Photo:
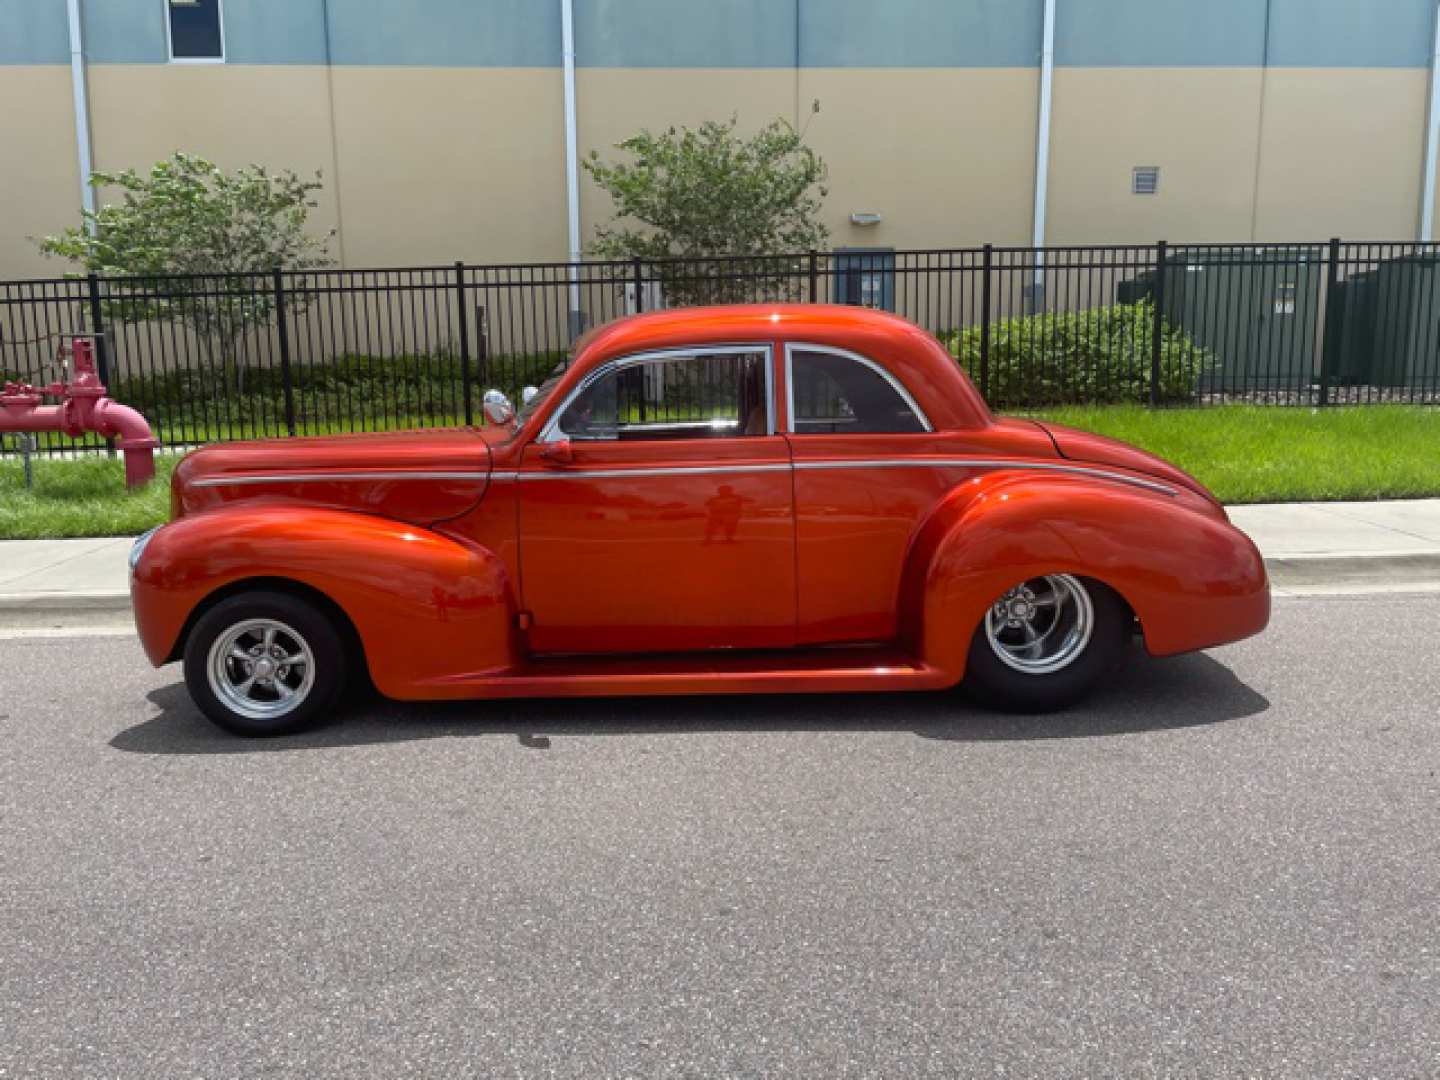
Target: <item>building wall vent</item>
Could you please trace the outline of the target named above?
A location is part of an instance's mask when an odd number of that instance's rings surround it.
[[[1138,195],[1154,195],[1158,193],[1160,170],[1159,166],[1136,166],[1132,171],[1132,193]]]

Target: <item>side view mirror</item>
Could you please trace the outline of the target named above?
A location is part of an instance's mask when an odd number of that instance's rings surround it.
[[[522,399],[522,405],[528,405],[539,392],[539,387],[532,385],[528,385],[523,388],[521,393]]]
[[[490,422],[496,425],[507,425],[514,419],[515,413],[514,407],[504,393],[497,389],[490,389],[485,392],[482,398],[482,407],[485,415]]]
[[[540,452],[541,459],[557,464],[570,464],[573,460],[573,453],[571,441],[567,438],[545,443]]]

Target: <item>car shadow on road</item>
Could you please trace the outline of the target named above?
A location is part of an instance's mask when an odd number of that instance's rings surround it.
[[[1270,708],[1268,700],[1238,679],[1230,669],[1204,653],[1168,659],[1152,659],[1138,650],[1130,662],[1085,704],[1060,713],[1041,716],[1011,716],[980,710],[957,692],[826,695],[770,695],[528,700],[413,703],[372,700],[320,727],[295,735],[259,740],[233,737],[209,725],[179,682],[154,690],[148,697],[160,712],[115,736],[109,745],[119,750],[147,754],[231,754],[345,747],[438,738],[508,735],[529,749],[548,750],[550,738],[731,732],[909,732],[925,738],[963,742],[1103,737],[1206,726],[1254,716]]]

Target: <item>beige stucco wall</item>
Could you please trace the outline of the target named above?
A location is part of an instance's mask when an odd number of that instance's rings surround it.
[[[475,263],[562,260],[566,249],[563,99],[560,72],[546,69],[446,69],[346,67],[334,69],[335,111],[347,264],[354,266],[437,264],[461,259]]]
[[[1047,241],[1052,244],[1151,243],[1163,237],[1172,241],[1241,241],[1249,239],[1254,188],[1260,75],[1259,69],[1213,68],[1062,68],[1055,75],[1050,182],[1047,209]],[[1160,166],[1160,191],[1154,196],[1135,196],[1130,190],[1135,166]]]
[[[1047,238],[1053,244],[1151,242],[1163,237],[1173,242],[1286,241],[1347,237],[1410,238],[1418,226],[1427,72],[1395,69],[1065,68],[1056,72]],[[1138,165],[1161,166],[1161,185],[1155,197],[1131,194],[1131,170]]]
[[[208,155],[228,168],[253,162],[325,175],[316,227],[343,225],[343,257],[350,266],[560,260],[566,252],[562,79],[559,69],[510,69],[127,64],[90,67],[94,160],[101,169],[142,168],[180,148]],[[1411,237],[1417,227],[1427,74],[1418,70],[1060,68],[1056,75],[1047,235],[1052,244],[1344,237]],[[1029,243],[1039,72],[1023,69],[580,69],[578,80],[580,150],[613,154],[613,143],[639,130],[737,115],[748,132],[779,116],[799,122],[831,168],[826,213],[833,246],[916,248]],[[4,168],[0,170],[0,278],[61,272],[25,239],[78,221],[79,194],[68,67],[0,67],[0,100],[26,103],[3,113]],[[585,239],[610,215],[604,196],[582,175],[582,228]],[[1161,193],[1151,198],[1129,193],[1133,165],[1161,165]],[[870,229],[849,224],[853,210],[879,211],[883,223]]]
[[[1403,69],[1272,69],[1266,73],[1263,146],[1259,174],[1257,240],[1323,239],[1335,235],[1351,239],[1408,239],[1417,236],[1429,72]]]
[[[739,117],[741,130],[751,132],[779,116],[799,125],[830,168],[825,220],[834,246],[913,248],[1026,242],[1030,229],[1038,76],[1032,69],[805,69],[797,76],[793,70],[581,69],[577,78],[579,144],[582,155],[593,149],[614,158],[613,144],[640,130]],[[586,177],[582,177],[582,223],[587,242],[596,224],[610,219],[608,200]],[[883,222],[873,227],[854,227],[848,217],[856,210],[879,211]],[[811,102],[820,100],[820,114],[811,116]]]
[[[828,218],[835,246],[925,248],[1028,243],[1032,221],[1034,153],[1038,107],[1038,73],[1032,69],[805,69],[800,80],[802,105],[819,98],[822,111],[812,120],[808,139],[830,166]],[[883,222],[873,227],[851,226],[848,216],[856,210],[879,210]]]
[[[35,276],[60,276],[67,264],[43,258],[29,238],[53,233],[80,222],[81,193],[76,164],[76,143],[68,66],[0,66],[0,279]]]

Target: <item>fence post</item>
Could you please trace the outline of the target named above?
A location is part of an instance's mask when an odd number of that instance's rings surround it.
[[[462,374],[462,386],[464,421],[467,427],[474,425],[472,381],[468,318],[465,283],[465,268],[462,259],[455,262],[457,308],[459,320],[459,333]]]
[[[808,277],[809,303],[817,303],[818,293],[818,255],[816,250],[812,248],[808,254]]]
[[[272,269],[272,284],[277,316],[277,321],[285,411],[285,421],[289,436],[294,437],[296,433],[296,426],[293,383],[283,280],[281,268],[278,264]]]
[[[988,399],[991,343],[991,317],[993,278],[993,245],[988,243],[983,246],[982,261],[980,361],[980,384],[981,396]]]
[[[92,271],[87,277],[91,331],[94,336],[94,346],[98,376],[101,383],[110,389],[110,374],[107,344],[103,325],[99,275]],[[115,456],[115,441],[113,437],[106,437],[105,443],[109,456]]]
[[[482,384],[489,381],[489,349],[487,309],[483,306],[477,306],[476,310],[477,342],[477,368],[480,380]]]
[[[1329,388],[1330,350],[1338,347],[1342,328],[1337,325],[1337,309],[1334,305],[1335,293],[1339,277],[1339,263],[1341,252],[1341,239],[1331,238],[1329,245],[1324,304],[1325,314],[1319,362],[1319,407],[1326,407],[1329,403]]]
[[[1155,408],[1160,404],[1160,385],[1163,342],[1166,268],[1168,242],[1162,239],[1157,246],[1157,261],[1155,287],[1153,294],[1155,311],[1152,330],[1149,401],[1150,407]]]
[[[644,311],[642,264],[640,257],[634,256],[632,262],[634,287],[635,293],[635,312],[640,313]]]

